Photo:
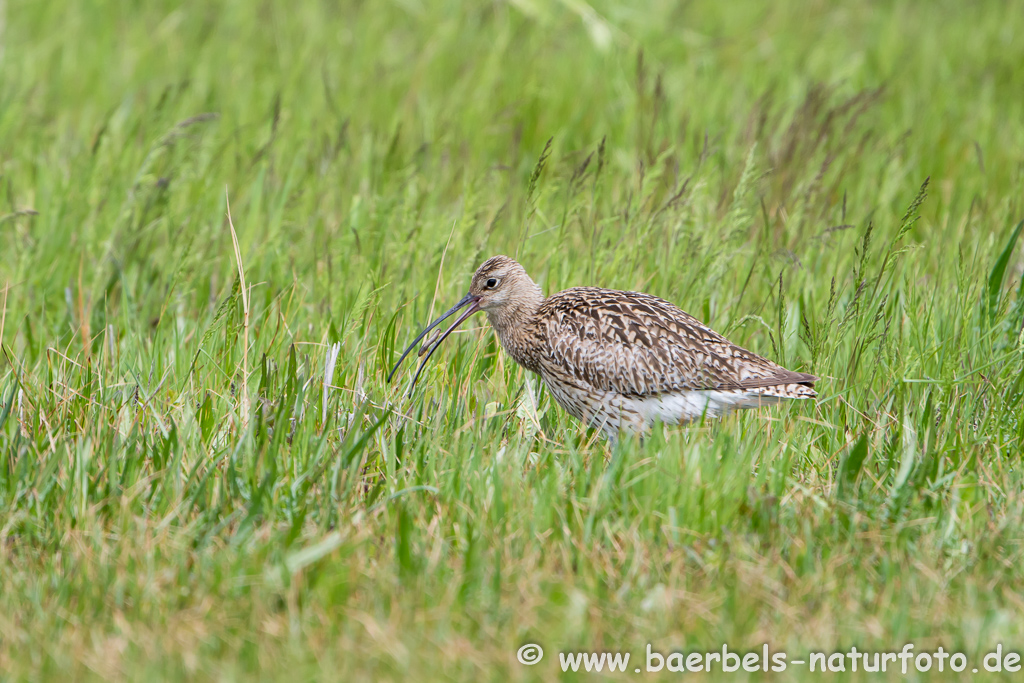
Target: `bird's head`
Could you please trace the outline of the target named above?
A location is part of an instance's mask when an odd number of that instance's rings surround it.
[[[474,313],[481,310],[485,311],[493,324],[497,326],[527,305],[536,306],[543,298],[538,287],[518,262],[506,256],[499,255],[490,258],[479,267],[473,277],[469,291],[459,302],[427,327],[407,348],[388,376],[388,382],[411,351],[427,334],[445,320],[464,308],[463,313],[431,345],[429,341],[419,353],[426,355],[413,379],[413,386],[429,358],[445,339],[464,321]]]
[[[506,256],[498,255],[489,259],[479,267],[473,277],[468,296],[476,298],[478,308],[492,315],[498,315],[510,305],[514,305],[522,299],[524,294],[532,293],[537,287],[518,262]]]

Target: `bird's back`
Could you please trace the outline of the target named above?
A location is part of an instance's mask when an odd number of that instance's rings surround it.
[[[565,290],[545,299],[536,314],[529,334],[543,341],[543,351],[536,359],[540,373],[573,384],[584,383],[594,390],[636,398],[646,398],[671,393],[715,390],[771,396],[773,388],[781,392],[783,397],[813,397],[814,375],[790,371],[771,361],[738,346],[669,302],[648,294],[589,287],[579,287]]]

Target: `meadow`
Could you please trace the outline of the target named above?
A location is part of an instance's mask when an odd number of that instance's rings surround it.
[[[968,679],[990,650],[1024,650],[1024,283],[1024,6],[1019,2],[783,2],[512,0],[508,2],[9,0],[0,3],[0,680],[558,680],[823,678],[795,664],[784,673],[639,673],[648,643],[659,653],[786,651],[792,661],[812,652],[944,650],[967,656],[965,671],[830,674],[841,680]],[[463,296],[475,267],[498,252],[517,257],[547,293],[582,284],[645,291],[666,298],[747,348],[820,379],[818,399],[681,427],[660,425],[643,444],[625,438],[613,447],[565,414],[531,375],[504,356],[482,314],[446,342],[407,397],[411,366],[386,383],[388,369],[425,323]],[[631,652],[628,672],[562,674],[558,652]],[[538,643],[546,656],[530,667],[516,660],[520,646]]]

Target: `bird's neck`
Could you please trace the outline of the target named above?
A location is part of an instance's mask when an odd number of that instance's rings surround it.
[[[518,296],[514,305],[507,305],[499,311],[487,311],[489,321],[494,329],[504,350],[519,364],[536,372],[534,358],[537,345],[531,344],[530,335],[537,312],[545,299],[539,287],[531,281],[525,291]]]

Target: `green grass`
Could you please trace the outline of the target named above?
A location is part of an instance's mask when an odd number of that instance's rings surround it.
[[[648,642],[657,650],[788,650],[791,660],[814,650],[962,650],[974,667],[993,648],[1024,649],[1024,481],[1024,292],[1019,221],[1024,217],[1024,9],[1019,2],[686,2],[399,2],[325,3],[6,0],[0,50],[0,679],[554,680],[561,650],[630,651],[639,667]],[[547,292],[582,284],[648,291],[673,301],[744,346],[820,378],[819,399],[688,428],[660,427],[644,445],[625,441],[614,450],[573,420],[500,350],[482,315],[438,352],[411,400],[404,397],[411,369],[385,385],[388,367],[429,318],[464,295],[473,268],[495,252],[516,255]],[[514,654],[527,641],[544,645],[545,660],[525,668]],[[242,289],[226,212],[229,196],[247,287]],[[333,382],[323,390],[328,344],[341,343]]]

